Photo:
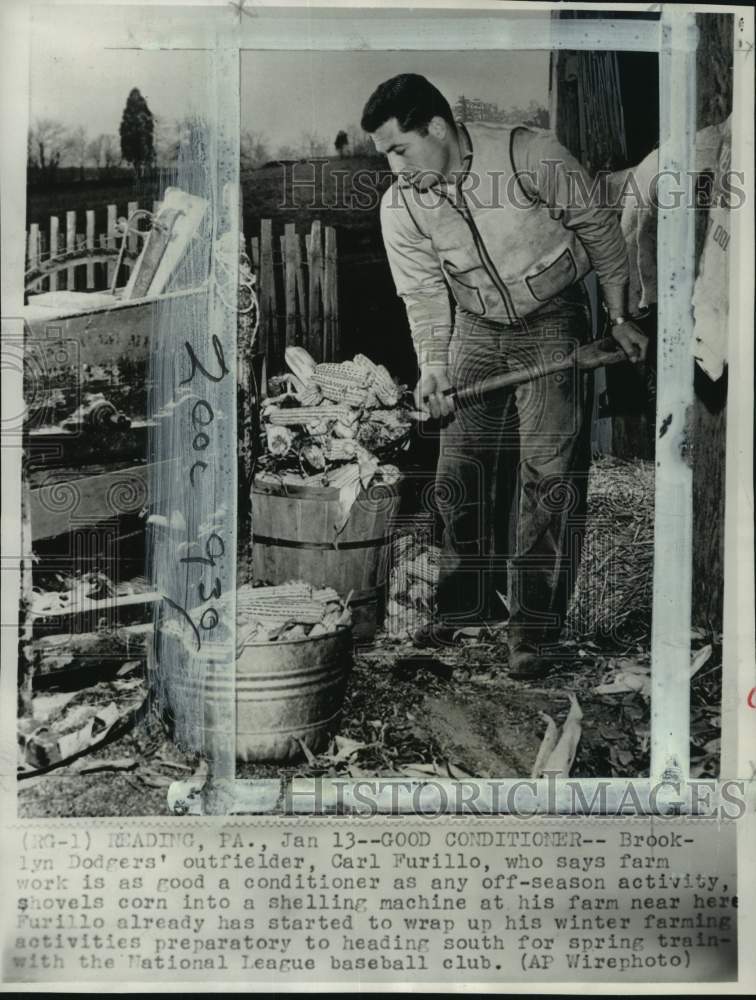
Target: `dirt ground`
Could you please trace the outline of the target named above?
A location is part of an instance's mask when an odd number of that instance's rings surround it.
[[[576,696],[583,713],[582,730],[571,777],[648,775],[650,705],[641,693],[598,695],[591,690],[618,666],[649,663],[649,651],[641,645],[608,654],[590,643],[564,645],[564,660],[538,686],[508,679],[504,635],[492,634],[432,653],[416,649],[410,642],[379,637],[375,643],[356,652],[339,731],[341,754],[333,744],[321,755],[290,766],[237,764],[237,776],[246,779],[321,775],[360,776],[529,777],[546,727],[545,713],[561,726],[569,709],[571,693]],[[20,817],[167,815],[167,791],[172,781],[189,779],[202,763],[196,755],[182,753],[173,743],[158,719],[148,715],[119,739],[68,766],[19,782],[18,812]],[[715,700],[722,650],[716,645],[708,663],[692,682],[693,724],[693,761],[703,761],[702,774],[717,773],[718,705]],[[147,688],[142,677],[138,686],[132,679],[125,702],[117,679],[105,680],[78,693],[73,700],[98,705],[114,701],[122,712],[142,702]],[[698,646],[708,637],[699,635]]]

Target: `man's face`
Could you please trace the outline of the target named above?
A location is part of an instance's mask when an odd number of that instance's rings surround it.
[[[419,190],[426,190],[444,178],[450,162],[449,130],[442,118],[434,118],[429,125],[427,134],[423,135],[413,130],[404,132],[400,128],[396,118],[391,118],[371,134],[377,151],[386,155],[392,172],[408,180]]]

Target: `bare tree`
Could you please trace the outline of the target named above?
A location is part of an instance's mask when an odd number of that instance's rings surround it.
[[[276,156],[277,160],[293,160],[298,158],[297,150],[291,145],[286,144],[281,146],[277,149]]]
[[[353,156],[368,156],[375,153],[374,145],[368,133],[364,132],[360,126],[356,124],[352,124],[346,129],[349,141],[349,146]]]
[[[242,130],[240,140],[240,164],[242,170],[254,169],[271,159],[268,137],[263,133],[250,130]]]
[[[36,119],[28,134],[27,153],[27,165],[29,172],[38,176],[40,180],[51,183],[55,180],[61,159],[65,151],[66,129],[62,123],[53,119],[43,118]]]
[[[88,138],[86,130],[83,126],[78,126],[68,132],[64,145],[64,154],[67,161],[69,161],[71,166],[78,167],[79,171],[79,180],[84,180],[85,166],[88,153]]]
[[[114,169],[121,161],[119,142],[114,134],[101,133],[87,145],[87,160],[97,168],[100,177],[108,177],[112,174]]]
[[[300,134],[299,143],[300,152],[304,156],[315,157],[326,156],[328,147],[327,143],[313,131],[304,131]]]

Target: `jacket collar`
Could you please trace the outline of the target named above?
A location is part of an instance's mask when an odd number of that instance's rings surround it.
[[[462,170],[457,179],[457,186],[460,186],[468,175],[472,166],[473,154],[473,146],[469,132],[462,121],[457,121],[458,133],[460,137],[460,150],[462,161]]]

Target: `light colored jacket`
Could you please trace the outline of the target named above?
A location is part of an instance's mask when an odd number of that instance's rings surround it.
[[[384,242],[397,291],[405,302],[415,347],[422,363],[433,350],[433,360],[443,361],[450,337],[452,319],[447,287],[451,290],[457,309],[496,323],[510,324],[524,318],[595,268],[602,285],[625,285],[628,279],[627,252],[618,221],[612,212],[591,202],[591,181],[576,160],[545,130],[478,123],[459,127],[464,169],[456,184],[438,184],[422,193],[400,178],[384,194],[380,208]]]

